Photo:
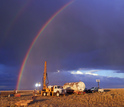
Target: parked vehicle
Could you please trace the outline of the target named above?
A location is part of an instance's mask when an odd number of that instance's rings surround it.
[[[87,93],[91,93],[98,92],[99,87],[98,89],[98,87],[93,87],[89,89],[88,88]]]
[[[41,91],[41,95],[44,96],[56,96],[54,95],[58,96],[62,95],[60,94],[65,95],[66,92],[65,91],[62,86],[55,85],[53,86],[48,86],[48,83],[46,83],[46,79],[48,79],[47,74],[47,70],[46,65],[47,67],[47,62],[45,61],[44,69],[43,80],[43,89]]]
[[[104,92],[104,89],[100,88],[99,87],[98,92]]]
[[[84,90],[85,93],[88,93],[88,89],[86,87]]]

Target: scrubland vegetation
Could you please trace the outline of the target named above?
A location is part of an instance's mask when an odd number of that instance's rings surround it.
[[[76,94],[69,95],[58,97],[54,97],[48,96],[50,97],[37,97],[33,102],[28,105],[28,107],[109,107],[113,106],[114,107],[124,107],[124,89],[106,89],[104,93],[97,93],[99,92],[93,93],[87,93],[83,95],[74,95]],[[15,104],[17,102],[21,100],[30,100],[31,98],[31,96],[12,97],[10,97],[0,96],[0,107],[16,107]]]

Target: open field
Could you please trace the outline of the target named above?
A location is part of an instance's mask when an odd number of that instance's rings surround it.
[[[8,96],[10,94],[14,94],[15,92],[16,91],[12,90],[10,91],[0,91],[1,92],[0,96]],[[19,90],[16,92],[20,93],[33,93],[33,90]]]
[[[33,102],[28,105],[28,107],[112,107],[110,106],[119,107],[124,107],[124,89],[105,89],[105,92],[103,93],[97,93],[99,92],[93,93],[87,93],[83,95],[73,95],[75,94],[65,96],[57,97],[50,97],[52,96],[46,97],[37,97]],[[1,95],[0,98],[0,107],[16,107],[15,104],[17,102],[21,100],[31,100],[32,95],[17,97],[7,97],[3,95]]]

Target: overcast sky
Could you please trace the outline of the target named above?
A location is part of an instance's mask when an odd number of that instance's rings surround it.
[[[47,69],[49,81],[49,85],[62,85],[67,82],[77,82],[81,80],[85,83],[86,87],[89,88],[93,86],[97,86],[96,79],[100,79],[100,87],[105,88],[124,88],[124,36],[124,0],[76,0],[66,8],[53,19],[39,37],[32,49],[27,60],[22,77],[20,85],[20,89],[35,89],[35,82],[42,82],[43,73],[44,67],[44,62],[47,61]],[[40,30],[47,21],[59,10],[65,5],[72,0],[21,0],[1,0],[0,3],[0,68],[0,90],[11,89],[15,89],[20,69],[21,69],[22,63],[31,44],[34,39]]]

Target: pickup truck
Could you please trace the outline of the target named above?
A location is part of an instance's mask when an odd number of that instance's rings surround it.
[[[104,89],[100,88],[99,87],[98,92],[104,92]]]
[[[104,89],[102,89],[97,87],[93,87],[89,89],[88,88],[87,93],[89,93],[100,92],[104,92]]]

